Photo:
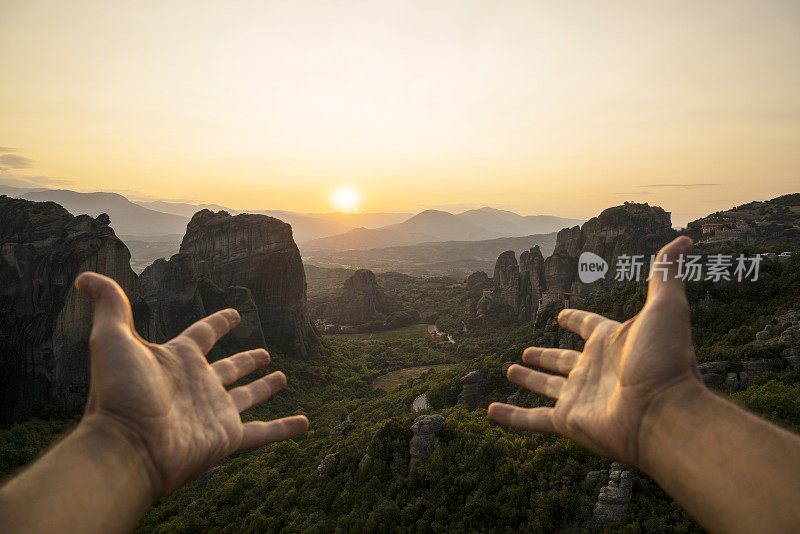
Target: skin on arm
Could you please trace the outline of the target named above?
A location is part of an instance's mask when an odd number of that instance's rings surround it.
[[[800,437],[768,422],[707,390],[700,377],[691,340],[689,307],[682,280],[676,277],[676,258],[691,251],[691,239],[682,236],[660,250],[658,260],[670,263],[667,274],[656,273],[650,278],[646,306],[633,318],[622,324],[583,310],[565,309],[558,316],[559,325],[580,335],[586,342],[583,352],[563,349],[530,347],[523,354],[523,363],[560,374],[548,374],[516,364],[508,369],[508,379],[539,394],[558,399],[554,407],[523,408],[495,402],[489,408],[489,416],[501,423],[523,429],[567,436],[599,455],[627,462],[647,472],[706,529],[713,532],[800,532]]]
[[[85,414],[76,429],[25,470],[0,488],[0,524],[3,532],[129,532],[153,502],[188,481],[192,480],[233,452],[242,451],[299,435],[309,427],[305,416],[294,416],[267,422],[242,423],[239,413],[265,400],[285,386],[287,378],[279,371],[227,391],[225,387],[269,362],[269,354],[262,349],[243,352],[209,365],[205,357],[215,343],[240,322],[236,310],[222,310],[197,322],[173,339],[161,345],[146,342],[135,332],[129,301],[114,280],[95,273],[84,273],[76,281],[78,288],[94,300],[94,321],[90,339],[91,385]]]

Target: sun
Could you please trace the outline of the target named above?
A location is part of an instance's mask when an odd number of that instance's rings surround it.
[[[343,186],[335,190],[333,194],[333,202],[340,211],[352,213],[358,211],[358,205],[361,197],[358,191],[351,187]]]

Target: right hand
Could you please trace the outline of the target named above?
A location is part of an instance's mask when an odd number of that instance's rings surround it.
[[[674,277],[677,271],[676,258],[689,252],[692,244],[688,237],[679,237],[661,249],[657,257],[661,261],[671,261],[666,281],[659,272],[650,278],[647,300],[641,312],[622,324],[593,313],[574,309],[565,309],[558,316],[559,325],[580,335],[586,342],[583,352],[565,349],[530,347],[523,352],[523,362],[562,374],[547,374],[518,365],[510,366],[507,375],[509,380],[530,390],[558,400],[554,408],[540,407],[528,409],[495,402],[489,407],[488,416],[502,423],[526,430],[562,434],[600,455],[637,465],[641,459],[644,421],[665,403],[679,396],[694,395],[703,391],[691,338],[689,308],[682,279]]]

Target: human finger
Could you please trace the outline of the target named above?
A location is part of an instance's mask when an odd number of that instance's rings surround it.
[[[228,392],[234,404],[239,412],[243,411],[267,399],[286,385],[286,377],[281,371],[276,371],[266,376],[256,380],[246,385],[235,388]]]
[[[600,324],[608,319],[600,315],[582,310],[572,309],[563,309],[558,316],[558,321],[561,326],[581,336],[584,340],[588,340],[595,328]]]
[[[692,240],[686,236],[680,236],[663,247],[658,253],[652,267],[648,284],[648,301],[658,298],[673,298],[686,302],[684,282],[679,273],[679,258],[684,258],[692,250]]]
[[[194,323],[181,333],[178,338],[188,339],[196,343],[203,354],[207,354],[213,347],[216,342],[240,322],[240,317],[237,311],[233,309],[224,309],[208,316]]]
[[[222,384],[226,386],[247,375],[257,369],[266,365],[270,362],[270,356],[265,349],[256,349],[239,353],[215,362],[210,365],[219,378]]]
[[[557,433],[553,423],[553,415],[554,409],[546,407],[539,407],[528,409],[515,406],[503,403],[492,403],[488,409],[488,416],[498,422],[510,426],[521,429],[545,433]]]
[[[309,421],[304,415],[297,415],[271,421],[267,422],[261,421],[248,422],[243,425],[243,431],[242,442],[238,451],[243,451],[278,441],[285,440],[305,432],[309,426]]]
[[[529,369],[519,365],[513,365],[508,368],[507,375],[509,380],[514,383],[532,391],[554,399],[558,399],[565,383],[566,379],[562,376],[552,375]]]
[[[533,347],[528,347],[523,353],[522,361],[527,364],[558,372],[564,374],[568,374],[574,367],[577,362],[580,355],[579,351],[565,349]]]
[[[93,330],[100,331],[113,328],[119,329],[132,330],[133,319],[130,304],[126,295],[117,282],[110,278],[94,272],[83,272],[76,278],[75,285],[82,292],[92,298],[94,310],[93,319]]]

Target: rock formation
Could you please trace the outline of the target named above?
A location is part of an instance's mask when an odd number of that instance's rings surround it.
[[[588,485],[592,486],[596,486],[603,483],[608,479],[609,472],[608,468],[604,470],[594,470],[589,472],[586,477],[585,481]]]
[[[338,464],[339,458],[337,453],[330,453],[325,456],[321,463],[317,466],[317,471],[321,476],[325,476],[333,473]]]
[[[54,409],[75,413],[84,407],[89,383],[89,358],[88,343],[92,314],[91,301],[74,287],[73,282],[82,271],[95,271],[115,279],[122,286],[131,302],[138,298],[137,277],[130,267],[130,254],[126,246],[115,235],[107,215],[102,214],[95,218],[86,215],[74,216],[57,204],[50,202],[34,202],[0,196],[0,291],[0,421],[5,424]]]
[[[492,290],[484,290],[482,297],[479,300],[476,305],[476,313],[479,317],[484,316],[490,313],[495,309],[497,304],[494,296]]]
[[[546,288],[544,272],[544,258],[538,245],[536,245],[528,251],[523,251],[520,255],[521,296],[518,314],[521,320],[527,320],[536,316],[538,311],[539,303],[539,297]]]
[[[602,525],[615,524],[621,522],[626,512],[631,499],[632,487],[632,481],[630,472],[621,470],[620,464],[615,462],[611,466],[608,485],[602,488],[598,497],[598,501],[595,506],[593,514],[593,519],[594,523]]]
[[[207,276],[202,275],[194,257],[188,254],[176,254],[168,261],[159,259],[145,269],[140,276],[141,298],[137,311],[137,330],[152,342],[163,343],[177,335],[194,322],[216,311],[230,307],[240,312],[241,323],[217,343],[208,355],[210,362],[237,352],[265,346],[258,309],[248,288],[240,286],[230,286],[223,290]]]
[[[367,269],[359,269],[345,281],[342,294],[334,301],[329,304],[325,315],[341,322],[360,324],[376,319],[381,315],[379,309],[385,298],[383,291],[377,283],[374,273]]]
[[[516,259],[514,251],[510,250],[500,254],[495,264],[493,280],[496,288],[496,296],[498,301],[502,304],[510,307],[516,311],[520,306],[520,277],[519,266]]]
[[[291,356],[307,357],[309,344],[318,340],[318,333],[311,323],[307,312],[305,275],[303,265],[289,225],[273,217],[245,214],[233,216],[224,211],[216,212],[202,210],[195,214],[189,223],[178,254],[168,261],[156,262],[142,274],[142,282],[145,286],[144,299],[150,315],[147,321],[150,337],[157,341],[185,327],[204,314],[229,306],[237,308],[243,315],[242,325],[236,328],[228,345],[241,351],[265,345],[269,348],[274,347]]]
[[[467,277],[466,284],[467,303],[466,304],[466,314],[473,315],[477,313],[477,305],[483,296],[484,290],[491,288],[491,280],[485,272],[481,271],[478,271],[471,274]]]
[[[755,344],[767,344],[782,343],[790,346],[800,344],[800,313],[796,310],[791,310],[783,314],[776,316],[763,330],[756,333],[756,337]]]
[[[461,378],[462,386],[462,391],[460,392],[457,400],[457,404],[470,408],[476,407],[480,398],[485,377],[484,372],[475,370],[469,373]]]
[[[580,299],[611,289],[618,284],[614,279],[617,260],[620,255],[643,255],[645,264],[642,279],[646,278],[651,255],[656,253],[660,248],[676,236],[676,232],[672,229],[670,214],[659,207],[652,207],[647,204],[626,203],[605,210],[597,217],[591,219],[582,226],[580,232],[580,247],[575,256],[576,260],[583,252],[592,252],[603,258],[609,264],[609,273],[605,278],[591,284],[583,284],[577,278],[577,267],[571,270],[571,285],[568,289]],[[577,244],[570,243],[568,253]]]
[[[409,470],[412,470],[420,460],[426,458],[436,450],[439,446],[440,441],[436,434],[444,428],[445,424],[445,418],[440,414],[424,415],[417,417],[411,427],[413,435],[410,442],[410,447],[409,451],[411,456]]]
[[[494,295],[497,302],[513,310],[521,321],[534,319],[543,309],[554,310],[574,304],[620,285],[614,278],[618,256],[625,254],[642,256],[642,279],[646,278],[651,255],[675,236],[671,226],[670,214],[659,207],[652,207],[646,204],[627,203],[604,210],[600,215],[589,220],[581,227],[565,228],[558,232],[555,249],[552,255],[544,259],[538,246],[522,253],[518,264],[513,251],[503,252],[497,259],[493,279]],[[584,284],[578,278],[578,259],[583,252],[591,252],[602,258],[608,265],[606,277],[590,284]],[[479,300],[476,305],[476,311],[481,314],[481,304]],[[490,303],[485,303],[484,313],[490,309]],[[472,296],[468,283],[468,299]]]
[[[756,377],[767,372],[780,370],[788,365],[796,366],[797,362],[790,357],[744,361],[738,364],[724,361],[709,362],[698,365],[701,376],[705,384],[711,388],[723,389],[733,392],[743,389]]]

